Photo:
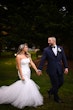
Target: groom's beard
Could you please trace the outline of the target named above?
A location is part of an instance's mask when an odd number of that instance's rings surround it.
[[[49,42],[49,46],[52,47],[53,45],[54,44],[50,44]]]

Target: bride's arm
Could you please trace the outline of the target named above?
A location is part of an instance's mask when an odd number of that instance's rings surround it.
[[[24,78],[22,74],[21,66],[20,65],[21,63],[20,62],[21,60],[19,56],[16,56],[16,64],[18,65],[16,65],[19,72],[22,80],[24,80]]]
[[[35,64],[32,60],[33,59],[30,59],[30,63],[32,67],[36,72],[39,76],[38,70]]]

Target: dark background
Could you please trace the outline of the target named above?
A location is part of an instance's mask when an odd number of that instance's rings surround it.
[[[3,49],[11,50],[12,49],[17,50],[17,48],[19,44],[27,42],[29,44],[29,48],[30,47],[36,46],[34,47],[39,48],[40,48],[42,51],[44,47],[48,45],[47,42],[47,38],[51,35],[55,36],[57,39],[57,44],[61,45],[64,47],[66,54],[69,59],[73,59],[73,0],[0,0],[0,53],[1,53]]]

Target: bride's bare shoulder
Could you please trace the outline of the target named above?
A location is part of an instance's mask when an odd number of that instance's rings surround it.
[[[21,55],[17,55],[16,58],[17,59],[21,59]]]

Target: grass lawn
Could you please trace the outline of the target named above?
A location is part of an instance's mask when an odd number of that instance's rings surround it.
[[[44,105],[36,108],[31,107],[27,107],[22,110],[73,110],[73,72],[69,71],[69,74],[64,76],[65,80],[64,84],[60,90],[59,93],[60,97],[63,99],[64,103],[60,104],[58,104],[53,101],[53,96],[50,100],[48,97],[47,91],[50,87],[51,86],[49,78],[44,69],[43,71],[43,75],[38,77],[35,73],[35,72],[32,68],[31,71],[32,69],[32,74],[31,78],[40,86],[40,91],[44,98]],[[13,83],[17,80],[18,80],[17,69],[16,71],[15,61],[15,57],[7,58],[7,57],[5,58],[0,58],[0,86],[5,85],[9,85]],[[5,104],[1,105],[0,106],[0,110],[18,110],[18,109],[14,107],[9,104],[5,105]]]

